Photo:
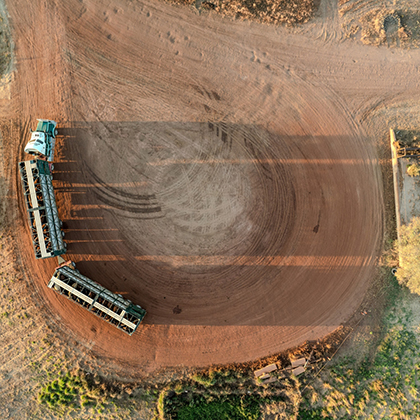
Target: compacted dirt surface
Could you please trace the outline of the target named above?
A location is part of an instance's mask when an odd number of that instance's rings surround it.
[[[21,263],[42,303],[47,317],[54,321],[58,331],[82,343],[97,356],[114,361],[129,372],[151,372],[164,366],[195,366],[252,360],[322,336],[334,330],[355,312],[375,272],[376,261],[380,252],[384,224],[381,174],[374,144],[363,125],[371,110],[404,94],[417,97],[419,52],[368,48],[348,40],[337,31],[338,10],[333,1],[321,2],[320,15],[303,29],[288,29],[226,19],[163,3],[96,0],[38,1],[6,0],[15,47],[15,70],[12,91],[10,142],[7,153],[13,202],[19,210],[16,226]],[[68,251],[64,258],[73,260],[83,274],[145,308],[148,313],[135,334],[130,337],[46,287],[57,260],[34,260],[16,162],[30,158],[22,152],[38,117],[57,120],[60,133],[57,143],[54,182],[60,216],[64,222]]]

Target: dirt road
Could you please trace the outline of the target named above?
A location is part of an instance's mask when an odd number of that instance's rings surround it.
[[[34,261],[16,171],[12,179],[20,211],[17,221],[22,264],[45,302],[45,310],[57,323],[57,329],[82,343],[98,356],[115,360],[123,366],[146,372],[173,365],[198,366],[254,359],[326,335],[351,316],[357,308],[375,272],[383,234],[382,182],[376,152],[363,124],[371,110],[410,94],[411,99],[419,95],[418,74],[419,52],[368,48],[340,37],[337,10],[327,2],[320,4],[323,14],[302,29],[292,30],[199,15],[195,11],[156,2],[94,1],[39,2],[16,0],[7,2],[15,44],[16,65],[12,115],[18,126],[8,152],[11,164],[24,157],[23,148],[36,117],[58,120],[60,130],[54,179],[59,210],[66,227],[68,254],[83,274],[144,307],[149,313],[133,337],[129,337],[46,288],[56,261]]]

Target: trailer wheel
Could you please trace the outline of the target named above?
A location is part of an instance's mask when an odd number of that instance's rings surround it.
[[[65,232],[63,231],[61,231],[61,234],[64,239],[65,236]]]
[[[58,130],[56,129],[54,129],[54,136],[57,136],[58,134]]]
[[[75,262],[71,262],[71,264],[75,269],[76,267],[76,266]]]

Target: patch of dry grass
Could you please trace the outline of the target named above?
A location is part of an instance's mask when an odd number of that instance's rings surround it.
[[[167,0],[173,3],[194,6],[201,10],[212,10],[216,13],[236,19],[257,20],[264,23],[293,25],[305,23],[309,21],[317,10],[319,6],[319,1],[315,0],[211,0],[207,1],[187,0]]]
[[[347,37],[360,40],[363,44],[376,46],[385,45],[391,47],[418,48],[420,45],[420,2],[417,0],[412,1],[406,0],[379,0],[367,2],[356,0],[339,0],[339,12],[342,22],[343,29]]]
[[[365,357],[360,360],[343,357],[335,362],[331,369],[326,370],[307,390],[300,414],[300,418],[307,419],[316,417],[333,419],[352,418],[392,418],[396,412],[399,419],[416,419],[420,409],[420,399],[418,393],[418,371],[420,364],[420,337],[418,333],[419,317],[413,315],[413,310],[418,311],[420,300],[419,296],[409,295],[406,290],[399,288],[395,280],[393,280],[396,293],[392,304],[388,309],[384,323],[384,337],[376,347],[372,357]]]
[[[43,420],[59,418],[98,419],[145,419],[151,417],[150,411],[140,398],[131,398],[132,388],[126,385],[110,382],[92,372],[99,371],[98,362],[78,347],[71,348],[52,331],[43,315],[45,312],[36,305],[31,288],[17,269],[16,254],[13,243],[10,239],[10,233],[2,228],[0,235],[0,304],[1,308],[0,321],[0,418],[4,420],[30,418]]]

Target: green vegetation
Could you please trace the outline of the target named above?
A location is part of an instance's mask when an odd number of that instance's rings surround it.
[[[49,415],[68,418],[85,419],[105,419],[109,420],[139,418],[133,417],[133,413],[148,411],[150,417],[152,410],[146,409],[150,401],[156,403],[157,392],[150,390],[139,395],[140,398],[134,399],[132,384],[119,384],[108,382],[97,375],[90,374],[80,370],[62,374],[52,373],[47,375],[50,379],[40,388],[37,399],[39,412],[32,418],[45,419],[47,410],[51,410]],[[34,371],[44,370],[38,363],[32,361],[31,366]],[[50,368],[62,366],[66,362],[54,359],[55,363]]]
[[[418,216],[417,218],[413,218],[410,224],[401,227],[400,236],[400,243],[396,242],[395,246],[400,258],[400,267],[397,271],[396,276],[400,284],[407,286],[412,293],[420,294],[420,219]]]
[[[214,368],[206,372],[192,374],[188,379],[174,383],[160,392],[156,407],[156,418],[162,420],[176,419],[181,420],[199,419],[206,420],[256,420],[262,418],[263,414],[277,413],[281,412],[285,418],[291,419],[295,418],[296,406],[295,402],[299,399],[299,382],[289,374],[270,386],[258,383],[255,379],[252,368],[239,367],[230,369]]]
[[[198,384],[206,388],[209,388],[216,385],[225,385],[231,383],[240,383],[244,376],[242,370],[234,370],[224,369],[222,370],[210,370],[207,372],[192,375],[191,379]]]
[[[219,367],[193,372],[182,379],[176,377],[171,383],[166,380],[134,386],[126,396],[120,387],[110,390],[103,380],[83,372],[59,374],[63,366],[62,361],[53,359],[57,370],[49,376],[50,380],[41,390],[38,397],[41,406],[48,407],[61,415],[68,415],[79,418],[133,418],[136,408],[144,404],[155,410],[155,420],[225,420],[324,419],[368,419],[383,418],[412,420],[420,417],[420,395],[418,388],[420,381],[420,347],[419,332],[420,318],[417,314],[420,307],[420,298],[399,285],[396,279],[388,270],[383,272],[379,293],[383,296],[385,311],[378,320],[377,329],[373,336],[369,324],[360,344],[364,351],[359,353],[357,347],[351,346],[347,351],[336,353],[339,345],[351,329],[347,330],[336,339],[331,337],[323,343],[314,342],[258,363],[237,366]],[[287,367],[291,357],[309,357],[310,353],[317,363],[308,364],[306,373],[296,378],[287,370],[271,372],[271,376],[277,379],[268,385],[255,380],[254,370],[274,361],[282,368]],[[47,339],[41,343],[33,342],[31,347],[52,345]],[[38,371],[37,363],[33,362],[33,371]],[[115,411],[117,407],[124,407],[125,411]]]
[[[254,390],[254,394],[227,394],[215,392],[192,392],[184,391],[180,393],[169,392],[162,392],[163,398],[159,398],[158,407],[158,419],[164,419],[191,420],[256,420],[261,418],[261,411],[265,404],[271,404],[275,402],[283,402],[282,407],[286,407],[287,396],[273,395],[269,391],[265,397],[260,390]]]
[[[85,375],[80,376],[68,373],[59,379],[52,381],[42,388],[38,396],[38,402],[47,404],[51,408],[63,406],[70,406],[76,408],[81,407],[85,407],[89,405],[100,405],[104,400],[104,392],[95,387],[87,380]]]
[[[183,407],[177,412],[177,420],[195,420],[199,419],[204,420],[257,420],[260,416],[260,406],[259,402],[248,398],[243,399],[235,398],[230,396],[215,401],[209,402],[203,399]]]
[[[84,418],[114,418],[116,414],[118,419],[125,412],[126,417],[121,418],[129,418],[133,409],[133,404],[128,402],[129,395],[122,390],[104,382],[98,377],[94,378],[93,375],[89,375],[82,371],[75,373],[67,373],[52,381],[43,386],[38,395],[38,401],[41,405],[45,405],[54,411],[62,415],[71,413]]]
[[[412,332],[395,327],[390,330],[382,343],[376,356],[373,361],[366,359],[358,366],[354,367],[354,360],[348,359],[333,368],[323,386],[323,390],[313,390],[308,402],[304,399],[300,413],[300,419],[311,418],[316,414],[331,419],[372,418],[389,418],[395,411],[408,416],[420,412],[420,401],[408,399],[410,397],[417,398],[417,392],[416,385],[419,375],[420,360],[415,362],[413,356],[420,348],[416,338]],[[311,407],[311,402],[320,400],[319,404]]]
[[[420,378],[420,344],[416,324],[413,320],[412,310],[403,303],[411,299],[400,289],[399,294],[392,296],[396,299],[394,304],[388,309],[383,325],[384,335],[379,344],[370,355],[358,360],[353,357],[346,357],[329,369],[324,375],[308,387],[300,406],[299,419],[327,418],[332,419],[373,419],[377,418],[402,419],[415,419],[420,411],[420,396],[417,389]],[[420,304],[416,296],[412,296],[412,303],[416,305]]]
[[[216,381],[214,371],[213,371],[208,374],[210,375],[204,375],[196,374],[192,376],[192,379],[196,382],[202,385],[207,388],[212,386],[215,385]]]
[[[348,349],[355,354],[337,355],[326,367],[324,362],[307,368],[307,372],[297,379],[290,375],[290,371],[273,373],[277,378],[276,382],[265,385],[255,381],[252,370],[247,366],[227,369],[217,368],[192,374],[189,379],[165,386],[158,399],[156,417],[162,420],[217,420],[230,419],[247,420],[284,418],[289,419],[372,419],[379,418],[415,420],[420,412],[420,394],[417,389],[420,382],[420,343],[418,329],[420,317],[415,318],[415,310],[420,308],[420,299],[401,288],[395,278],[387,271],[381,291],[384,295],[385,311],[381,320],[379,335],[374,339],[371,331],[365,331],[365,340],[360,343],[366,351],[362,354],[353,348]],[[310,348],[317,350],[313,345],[305,350],[306,354]],[[320,348],[327,349],[328,343]]]

